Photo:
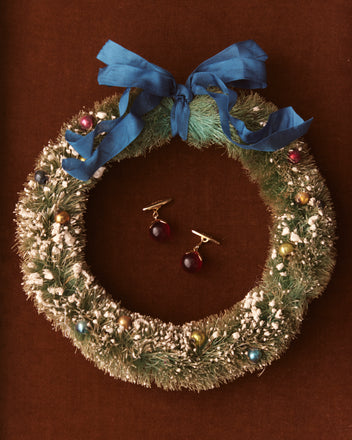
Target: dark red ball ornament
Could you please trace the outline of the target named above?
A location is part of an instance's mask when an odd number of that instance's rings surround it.
[[[94,120],[92,116],[90,115],[86,115],[82,117],[81,117],[79,121],[79,122],[81,129],[85,130],[89,130],[93,127],[94,123]]]
[[[191,251],[184,254],[181,261],[181,264],[184,270],[188,272],[193,273],[197,272],[202,268],[203,262],[203,261],[199,252],[195,251]]]
[[[149,229],[151,237],[156,240],[161,242],[164,241],[168,240],[170,237],[170,226],[164,221],[159,219],[154,221],[151,225]]]
[[[300,162],[301,158],[301,154],[298,150],[294,149],[295,150],[291,150],[288,154],[288,159],[291,163],[296,164]]]

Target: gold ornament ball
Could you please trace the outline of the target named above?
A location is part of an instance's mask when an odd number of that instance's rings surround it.
[[[197,347],[200,347],[205,343],[206,337],[204,333],[200,331],[193,331],[191,335],[191,338],[193,342],[194,342]]]
[[[298,192],[295,197],[296,204],[297,203],[303,205],[307,204],[309,201],[310,197],[308,193],[306,192]]]
[[[70,219],[70,215],[65,211],[59,211],[55,216],[55,222],[60,224],[64,224],[68,223]]]
[[[290,243],[284,243],[279,246],[279,254],[284,257],[292,253],[294,249],[293,245]]]
[[[85,162],[86,160],[84,157],[80,156],[79,159],[80,161]]]
[[[130,317],[123,315],[125,316],[121,316],[118,320],[118,324],[124,328],[126,330],[130,329],[132,325],[132,321]]]

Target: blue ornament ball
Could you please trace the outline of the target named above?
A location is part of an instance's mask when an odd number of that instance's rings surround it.
[[[43,185],[47,182],[48,178],[46,174],[43,170],[37,170],[34,177],[36,182],[42,185]]]
[[[88,333],[87,332],[88,330],[86,321],[82,321],[84,320],[80,321],[76,324],[76,328],[77,332],[81,333],[82,334]]]
[[[249,349],[248,352],[248,356],[250,361],[254,363],[258,363],[260,360],[262,356],[262,350],[258,349]]]

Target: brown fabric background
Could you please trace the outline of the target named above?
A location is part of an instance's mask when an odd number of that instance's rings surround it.
[[[1,289],[1,439],[167,439],[352,439],[351,400],[351,275],[351,145],[349,140],[351,119],[351,6],[349,1],[270,1],[246,0],[217,2],[209,1],[79,1],[11,0],[2,5],[2,103],[1,194],[2,198],[1,259],[2,276]],[[267,64],[269,87],[262,93],[280,107],[292,105],[302,117],[315,119],[306,138],[327,181],[335,202],[339,226],[338,263],[326,293],[311,305],[300,335],[283,357],[266,370],[262,376],[248,375],[219,389],[197,394],[190,392],[166,392],[155,387],[148,389],[111,379],[84,359],[42,316],[38,317],[31,302],[27,302],[22,289],[17,257],[13,249],[14,229],[12,214],[19,192],[43,145],[56,135],[62,123],[83,108],[115,91],[98,85],[96,79],[99,63],[95,57],[105,40],[112,39],[173,73],[179,82],[183,82],[196,65],[232,43],[253,38],[270,55]],[[250,183],[238,164],[228,159],[218,147],[197,153],[175,138],[169,146],[154,152],[147,157],[124,162],[109,172],[90,196],[87,219],[89,243],[86,255],[93,271],[104,286],[130,309],[179,323],[217,312],[240,300],[260,277],[267,250],[270,219],[254,185]],[[162,217],[169,221],[173,232],[172,242],[163,246],[151,241],[147,232],[150,216],[140,211],[146,202],[171,195],[175,202],[161,211]],[[208,245],[202,250],[206,261],[203,272],[196,276],[185,274],[178,265],[181,255],[195,244],[190,228],[199,228],[222,240],[222,246]]]

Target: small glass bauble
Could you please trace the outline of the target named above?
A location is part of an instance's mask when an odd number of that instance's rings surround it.
[[[59,211],[55,216],[55,222],[63,225],[64,224],[68,223],[70,219],[70,215],[65,211]]]
[[[292,150],[288,153],[288,158],[291,163],[296,164],[300,162],[301,158],[301,153],[296,149]]]
[[[200,331],[197,330],[192,332],[191,337],[192,340],[197,347],[200,347],[205,343],[206,337],[204,333]]]
[[[310,198],[309,194],[306,192],[301,191],[296,194],[295,199],[296,203],[300,204],[301,205],[305,205],[309,202]]]
[[[118,324],[124,328],[126,330],[130,329],[132,325],[132,320],[129,316],[123,315],[118,320]]]
[[[250,361],[254,363],[258,363],[262,357],[262,350],[258,349],[249,349],[248,352],[248,357]]]
[[[290,243],[284,243],[280,245],[278,251],[279,249],[279,254],[284,257],[292,253],[294,249],[293,245]]]
[[[36,182],[40,184],[40,185],[44,185],[48,180],[48,176],[46,174],[43,170],[37,170],[35,173],[34,177]]]
[[[86,321],[82,320],[76,324],[76,329],[78,333],[84,334],[88,332],[88,329]]]
[[[80,127],[85,130],[89,130],[93,127],[94,123],[94,120],[92,116],[90,115],[86,115],[81,118],[80,117],[79,123]]]

